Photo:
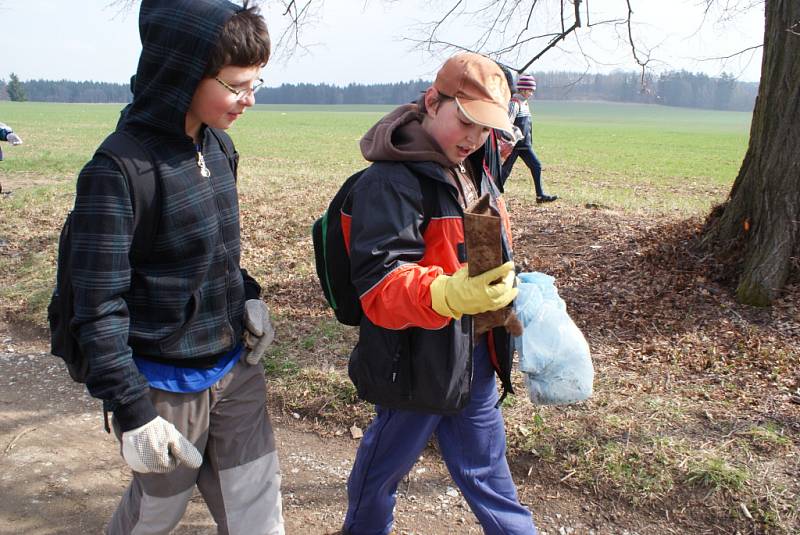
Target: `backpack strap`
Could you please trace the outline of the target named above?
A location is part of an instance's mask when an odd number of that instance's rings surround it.
[[[239,154],[236,150],[230,136],[222,130],[210,127],[207,127],[215,138],[228,159],[229,163],[234,175],[235,180],[238,179],[238,170]]]
[[[423,222],[421,228],[421,233],[425,232],[432,216],[435,212],[437,207],[437,198],[438,194],[435,182],[433,180],[417,175],[423,198]]]
[[[160,212],[159,182],[157,178],[157,168],[149,152],[136,137],[125,131],[117,130],[109,135],[97,149],[96,154],[102,154],[115,162],[127,180],[134,214],[134,233],[131,248],[132,259],[142,260],[149,255],[157,232]],[[225,154],[235,177],[237,176],[239,156],[230,137],[223,131],[209,127],[209,129]]]
[[[423,208],[423,222],[420,228],[421,233],[425,232],[432,216],[436,211],[438,204],[438,193],[436,183],[432,180],[415,172],[413,168],[405,165],[406,169],[418,180],[422,194]],[[366,170],[365,168],[361,173]]]
[[[127,132],[118,130],[109,135],[97,149],[96,154],[102,154],[115,162],[127,180],[134,216],[134,230],[131,252],[132,259],[141,260],[149,255],[155,238],[160,217],[160,198],[156,167],[149,153],[137,138]]]

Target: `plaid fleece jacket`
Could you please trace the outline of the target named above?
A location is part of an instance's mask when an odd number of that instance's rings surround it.
[[[225,155],[212,133],[203,128],[201,151],[212,176],[203,177],[197,164],[197,152],[193,141],[185,132],[185,115],[204,70],[210,50],[222,25],[238,7],[227,2],[210,0],[145,0],[141,7],[140,26],[143,48],[134,85],[134,98],[117,127],[133,133],[149,151],[157,167],[159,204],[158,226],[148,259],[131,266],[130,251],[133,233],[133,212],[126,179],[112,161],[98,154],[80,172],[73,216],[73,239],[75,316],[72,328],[90,362],[87,388],[113,412],[123,431],[140,426],[156,416],[147,396],[147,383],[132,360],[132,353],[184,365],[209,360],[230,350],[241,338],[244,300],[259,297],[260,286],[240,268],[240,222],[235,178]]]

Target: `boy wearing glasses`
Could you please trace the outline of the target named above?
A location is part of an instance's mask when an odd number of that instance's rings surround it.
[[[157,197],[152,206],[134,207],[126,178],[111,158],[98,152],[79,175],[72,224],[72,283],[76,300],[72,330],[89,362],[88,391],[110,411],[123,458],[133,470],[133,479],[108,526],[108,534],[168,533],[178,524],[197,484],[217,524],[219,533],[283,534],[279,469],[272,428],[267,414],[264,369],[259,363],[274,335],[266,306],[260,298],[261,286],[240,267],[240,228],[235,169],[237,158],[225,131],[255,102],[254,91],[260,84],[259,73],[270,57],[270,41],[265,22],[255,7],[239,6],[223,0],[143,0],[139,19],[142,50],[133,87],[134,97],[116,127],[144,147],[156,169]],[[158,224],[146,255],[132,254],[135,221],[146,208]]]

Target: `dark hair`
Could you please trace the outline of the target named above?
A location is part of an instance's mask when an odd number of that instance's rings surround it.
[[[514,75],[511,69],[507,66],[501,63],[496,62],[503,72],[510,91],[512,94],[516,91]]]
[[[227,65],[246,67],[257,65],[262,66],[268,62],[271,51],[271,42],[267,27],[258,7],[249,5],[249,1],[245,0],[241,9],[237,12],[223,25],[214,47],[211,52],[204,76],[208,77],[217,75],[221,69]]]
[[[442,103],[447,101],[454,100],[454,97],[446,95],[437,90],[436,95],[432,97],[434,99],[432,103],[436,104],[437,106]],[[427,113],[427,108],[425,102],[425,94],[423,93],[418,100],[418,105],[421,113]]]

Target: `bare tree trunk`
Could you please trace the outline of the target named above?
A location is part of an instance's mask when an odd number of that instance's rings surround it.
[[[766,0],[765,5],[766,18],[761,80],[752,120],[749,147],[721,216],[711,223],[703,240],[704,244],[741,263],[741,273],[736,293],[739,302],[760,306],[769,305],[785,284],[792,267],[792,259],[800,249],[800,0]]]

